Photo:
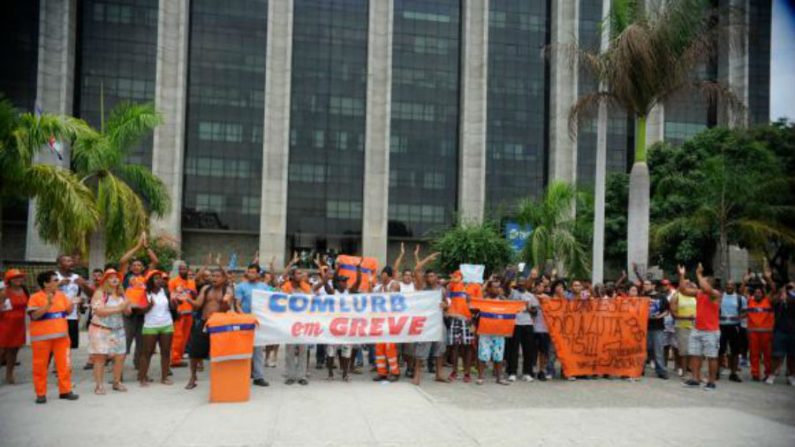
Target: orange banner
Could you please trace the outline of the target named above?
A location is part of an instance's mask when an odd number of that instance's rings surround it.
[[[564,300],[547,298],[541,300],[543,315],[564,372],[567,376],[600,375],[639,377],[642,373],[646,357],[646,342],[649,305],[647,298],[618,298],[614,299]]]
[[[527,303],[523,301],[500,300],[472,298],[470,301],[470,307],[479,311],[477,331],[478,335],[492,335],[509,337],[513,335],[515,324],[516,315],[527,308]]]

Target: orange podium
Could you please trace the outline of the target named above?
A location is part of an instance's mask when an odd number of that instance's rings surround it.
[[[251,362],[255,332],[257,322],[255,317],[249,314],[229,313],[214,313],[206,323],[206,329],[210,336],[210,402],[244,402],[250,400],[250,384]]]

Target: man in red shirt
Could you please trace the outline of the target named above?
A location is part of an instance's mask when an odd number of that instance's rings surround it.
[[[706,357],[708,362],[708,380],[704,391],[713,391],[717,388],[715,384],[718,370],[718,357],[720,337],[719,317],[722,294],[713,288],[711,278],[703,277],[703,266],[699,263],[696,271],[698,288],[687,287],[685,277],[685,270],[684,266],[678,266],[680,288],[680,292],[686,295],[696,296],[696,313],[694,329],[691,331],[688,342],[688,351],[690,355],[690,366],[693,377],[683,384],[688,387],[700,387],[702,357]]]

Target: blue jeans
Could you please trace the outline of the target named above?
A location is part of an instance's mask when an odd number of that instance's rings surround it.
[[[649,330],[647,333],[647,349],[649,357],[654,360],[655,368],[655,372],[659,375],[667,374],[666,365],[664,355],[664,345],[665,335],[663,330]]]
[[[252,365],[252,378],[255,380],[264,379],[265,350],[265,346],[255,346],[253,350]]]

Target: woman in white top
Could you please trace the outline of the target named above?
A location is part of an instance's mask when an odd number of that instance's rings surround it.
[[[146,274],[146,291],[147,305],[141,310],[144,314],[144,321],[142,333],[142,345],[143,349],[139,367],[138,379],[142,387],[148,386],[149,379],[148,371],[152,355],[156,344],[158,344],[161,360],[161,383],[168,385],[174,383],[168,378],[173,330],[173,320],[172,311],[177,307],[172,302],[165,288],[164,274],[159,271],[153,270]]]

